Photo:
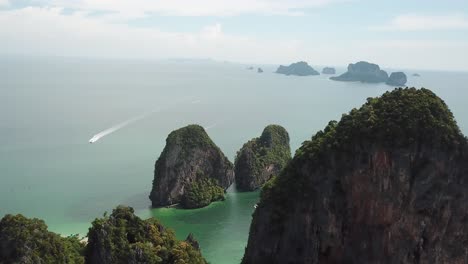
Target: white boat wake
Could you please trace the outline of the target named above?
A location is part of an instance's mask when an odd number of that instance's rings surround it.
[[[160,112],[165,109],[160,108],[143,114],[132,118],[113,126],[98,133],[93,136],[89,141],[89,143],[94,143],[101,139],[102,138],[123,128],[135,122],[145,118],[155,113]],[[201,102],[200,100],[196,100],[191,102],[191,104],[197,104]],[[166,108],[167,109],[171,107]]]

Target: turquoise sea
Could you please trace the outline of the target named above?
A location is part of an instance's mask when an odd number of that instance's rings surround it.
[[[0,217],[8,213],[19,213],[44,219],[51,230],[66,235],[73,233],[85,234],[92,220],[120,204],[132,205],[141,217],[157,217],[166,225],[175,229],[177,236],[183,240],[191,231],[199,241],[204,255],[212,264],[239,263],[246,244],[253,206],[258,201],[259,193],[235,193],[231,189],[225,202],[217,202],[205,208],[195,210],[151,209],[148,197],[152,184],[154,164],[165,144],[166,135],[171,131],[193,122],[209,128],[208,133],[232,162],[237,150],[248,140],[259,135],[266,125],[276,123],[282,125],[290,132],[292,150],[297,149],[303,141],[322,128],[332,119],[339,119],[342,114],[364,103],[367,97],[376,96],[394,88],[383,84],[348,83],[331,81],[325,75],[305,77],[284,76],[273,73],[278,65],[258,65],[266,71],[261,74],[246,69],[249,65],[204,61],[152,61],[56,58],[0,57]],[[468,135],[468,72],[444,72],[398,69],[407,72],[410,86],[430,88],[446,101],[453,112],[463,132]],[[129,120],[128,125],[103,137],[93,145],[87,142],[96,134]],[[337,73],[342,73],[346,67],[340,67]],[[422,77],[411,77],[416,71]]]

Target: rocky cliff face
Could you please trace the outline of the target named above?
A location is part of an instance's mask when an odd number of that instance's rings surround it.
[[[264,130],[261,137],[252,139],[243,146],[237,155],[235,165],[235,176],[237,189],[241,191],[252,191],[261,187],[272,177],[278,175],[280,171],[284,168],[287,163],[291,158],[291,154],[289,142],[289,136],[286,130],[282,127],[278,125],[269,125]]]
[[[280,65],[277,70],[276,73],[288,75],[306,76],[313,75],[319,75],[320,73],[315,70],[310,66],[309,66],[307,62],[302,61],[300,62],[292,63],[291,65],[287,66]]]
[[[390,76],[386,82],[386,84],[394,86],[403,86],[405,85],[407,81],[407,77],[405,73],[401,72],[392,72]]]
[[[380,67],[376,64],[369,63],[364,61],[361,61],[354,64],[348,64],[348,71],[339,76],[329,78],[332,80],[341,81],[356,81],[372,83],[386,82],[388,78],[388,73],[380,69]]]
[[[155,166],[153,186],[150,196],[153,207],[172,205],[181,202],[187,189],[193,183],[198,182],[206,178],[214,181],[225,190],[234,182],[234,176],[233,165],[213,142],[206,133],[202,126],[194,125],[190,125],[172,132],[171,132],[167,139],[165,148],[156,162]]]
[[[467,140],[461,134],[451,113],[441,99],[428,90],[397,89],[378,98],[369,98],[366,104],[344,116],[340,122],[331,122],[324,130],[317,133],[310,141],[306,141],[280,176],[263,188],[260,205],[255,211],[243,263],[247,264],[278,263],[468,263],[468,153]]]

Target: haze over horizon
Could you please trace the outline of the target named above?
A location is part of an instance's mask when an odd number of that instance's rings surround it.
[[[423,69],[468,71],[468,2],[459,0],[447,1],[394,1],[390,2],[363,0],[300,0],[286,1],[264,0],[219,1],[209,0],[196,1],[106,0],[0,0],[0,55],[76,56],[80,57],[157,59],[172,58],[210,58],[245,63],[286,64],[302,59],[316,65],[344,66],[362,59],[386,67],[402,69]]]

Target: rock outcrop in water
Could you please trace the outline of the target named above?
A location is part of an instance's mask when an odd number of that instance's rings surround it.
[[[354,109],[338,122],[333,121],[324,129],[303,144],[280,176],[264,186],[258,207],[254,213],[248,243],[242,264],[312,263],[468,263],[468,154],[467,139],[461,134],[452,114],[443,101],[428,89],[399,88],[378,98],[371,98],[359,109]]]
[[[315,75],[319,75],[319,73],[310,66],[306,62],[302,61],[294,63],[290,64],[292,65],[286,66],[280,65],[276,72],[276,73],[288,75],[304,76]]]
[[[420,74],[416,73],[415,73],[411,76],[416,77],[420,77]]]
[[[79,240],[78,236],[72,236],[65,239],[59,235],[49,231],[47,226],[44,221],[36,218],[32,219],[27,218],[21,215],[5,215],[0,222],[0,263],[25,263],[29,264],[52,263],[84,263],[84,258],[83,254],[84,246]]]
[[[386,82],[386,84],[394,86],[403,86],[405,85],[407,81],[407,77],[405,73],[401,72],[392,72],[390,76]]]
[[[252,191],[261,187],[271,178],[280,172],[291,158],[291,152],[289,142],[289,136],[287,132],[282,126],[276,125],[269,125],[264,129],[262,134],[259,138],[255,138],[244,144],[244,146],[238,152],[235,163],[235,170],[236,188],[241,191]]]
[[[173,264],[182,263],[204,264],[208,263],[202,257],[198,248],[198,243],[190,233],[185,241],[178,241],[173,231],[164,227],[154,218],[143,220],[134,214],[134,210],[131,207],[119,206],[108,216],[94,220],[88,234],[88,243],[86,247],[86,264],[107,264],[124,263],[129,264],[152,263],[169,263]]]
[[[354,64],[348,64],[348,71],[339,76],[334,77],[330,77],[331,80],[340,81],[358,81],[362,82],[373,83],[386,82],[388,78],[388,73],[380,69],[380,67],[376,64],[369,63],[364,61],[361,61]]]
[[[263,69],[262,68],[258,68],[257,71],[259,73],[263,73]]]
[[[330,67],[326,67],[322,69],[322,74],[336,74],[336,72],[335,68]]]
[[[206,206],[209,199],[208,204],[212,201],[222,199],[219,195],[219,189],[225,190],[234,182],[234,173],[232,163],[226,158],[222,152],[213,142],[202,127],[198,125],[190,125],[171,132],[166,140],[166,146],[156,162],[155,166],[153,186],[150,196],[153,207],[166,206],[181,203],[181,205],[190,208],[194,208]],[[190,206],[186,201],[190,200]]]

